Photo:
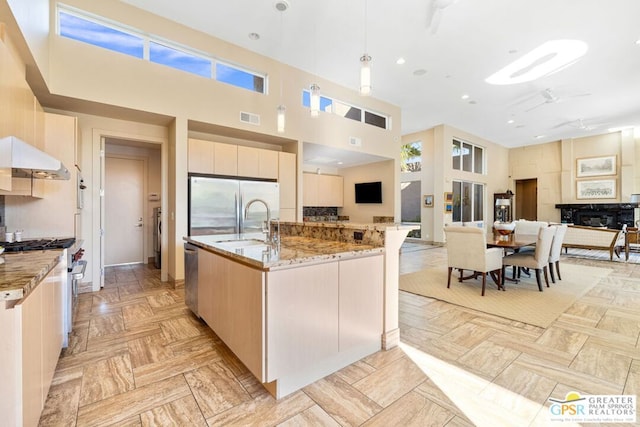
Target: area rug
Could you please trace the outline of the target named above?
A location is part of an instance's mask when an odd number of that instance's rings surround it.
[[[451,287],[447,289],[447,267],[426,269],[418,272],[401,275],[399,282],[401,290],[432,298],[517,321],[546,328],[577,300],[587,293],[604,277],[611,273],[611,269],[560,263],[562,280],[556,280],[555,284],[550,281],[550,288],[545,287],[543,278],[544,291],[539,293],[534,272],[529,278],[523,274],[519,283],[506,282],[506,291],[499,291],[492,280],[488,276],[485,295],[481,296],[481,279],[458,282],[455,269],[452,276]],[[511,274],[511,269],[507,269],[507,274]]]

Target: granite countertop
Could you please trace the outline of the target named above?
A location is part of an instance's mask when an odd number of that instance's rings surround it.
[[[28,295],[57,264],[64,252],[63,248],[43,251],[33,251],[10,253],[4,253],[0,255],[0,300],[18,300],[23,298]]]
[[[319,263],[339,260],[341,259],[375,255],[384,253],[384,248],[370,245],[334,241],[298,236],[282,236],[279,251],[270,245],[260,245],[231,248],[224,242],[240,240],[264,240],[264,234],[226,235],[192,236],[183,239],[198,246],[237,260],[248,265],[265,270],[274,270],[288,267],[294,265]]]

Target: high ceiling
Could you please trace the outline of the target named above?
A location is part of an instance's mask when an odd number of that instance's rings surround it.
[[[365,49],[372,58],[372,96],[401,107],[403,135],[444,123],[508,147],[513,147],[608,132],[610,128],[640,126],[640,0],[403,0],[398,2],[378,0],[236,0],[223,2],[214,0],[120,0],[317,75],[346,87],[357,89],[359,84],[359,60]],[[588,44],[587,54],[566,69],[530,82],[508,85],[490,85],[484,81],[487,77],[547,41],[564,39],[581,40]],[[278,12],[276,4],[288,6],[286,11]],[[406,61],[402,66],[395,63],[400,56]],[[259,34],[259,40],[250,39],[249,33]]]

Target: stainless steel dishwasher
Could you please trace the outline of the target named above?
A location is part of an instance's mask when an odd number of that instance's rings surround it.
[[[185,303],[192,312],[198,316],[198,247],[189,243],[184,243],[184,250],[185,280]]]

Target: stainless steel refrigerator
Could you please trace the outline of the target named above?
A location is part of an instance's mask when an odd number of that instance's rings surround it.
[[[250,206],[248,218],[244,219],[246,203],[256,198],[264,200],[269,206],[271,219],[279,218],[279,188],[277,182],[204,177],[203,176],[189,176],[188,219],[189,235],[232,234],[239,233],[242,229],[245,233],[262,231],[263,224],[266,219],[266,207],[261,203],[254,203]]]

